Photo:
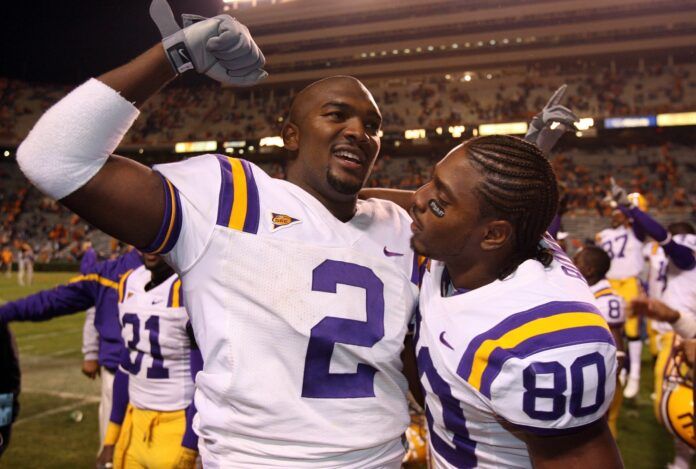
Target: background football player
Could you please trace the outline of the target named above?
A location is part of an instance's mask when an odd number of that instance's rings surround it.
[[[98,459],[99,464],[104,466],[113,461],[114,468],[174,468],[181,469],[194,467],[197,454],[197,438],[191,427],[196,406],[192,403],[195,376],[202,368],[202,358],[196,343],[184,303],[181,280],[159,255],[144,254],[144,265],[126,273],[119,282],[119,315],[124,343],[121,362],[114,382],[113,407],[104,447]]]
[[[595,241],[598,246],[605,250],[611,259],[611,266],[606,276],[615,292],[622,296],[627,304],[642,293],[642,288],[639,276],[642,271],[644,263],[643,252],[643,243],[645,239],[645,234],[641,227],[631,224],[630,220],[618,207],[611,212],[611,227],[597,233]],[[628,310],[625,328],[627,341],[628,361],[629,368],[628,377],[624,391],[624,398],[635,398],[640,388],[640,379],[642,344],[641,333],[641,318],[633,315]]]
[[[625,356],[623,348],[623,334],[625,318],[625,304],[623,298],[613,291],[609,282],[606,278],[606,273],[610,267],[611,260],[605,251],[595,246],[586,246],[575,255],[574,260],[576,266],[586,280],[595,298],[595,303],[610,327],[617,349],[616,353],[618,369],[622,368]],[[623,396],[622,392],[615,392],[608,414],[608,425],[615,439],[617,435],[617,423]],[[620,378],[617,373],[616,379]],[[617,389],[621,388],[617,384]]]

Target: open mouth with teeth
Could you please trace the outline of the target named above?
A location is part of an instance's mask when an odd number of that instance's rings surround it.
[[[350,166],[358,167],[363,165],[363,158],[359,155],[353,152],[346,150],[337,150],[332,153],[337,159],[347,163]]]

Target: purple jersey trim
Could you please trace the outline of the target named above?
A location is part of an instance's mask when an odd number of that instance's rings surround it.
[[[123,423],[123,422],[129,401],[129,375],[120,370],[117,370],[114,377],[112,393],[112,407],[110,417],[110,421],[119,425]]]
[[[192,401],[186,410],[186,428],[182,440],[182,446],[194,450],[198,451],[198,437],[192,428],[193,419],[197,411],[194,400]],[[201,353],[194,342],[191,344],[190,359],[190,370],[192,379],[195,384],[196,377],[199,371],[203,370],[203,361]]]
[[[607,329],[597,326],[582,326],[538,335],[524,341],[510,349],[497,348],[491,354],[488,360],[488,364],[482,375],[480,392],[489,399],[491,398],[491,388],[493,381],[497,378],[506,362],[514,358],[525,358],[531,355],[547,350],[586,343],[607,343],[615,345],[612,335]]]
[[[556,239],[561,227],[561,218],[559,214],[556,214],[547,229],[548,234],[555,240]]]
[[[475,337],[468,346],[460,362],[457,370],[457,374],[464,379],[468,381],[472,368],[476,352],[484,341],[489,340],[497,340],[508,332],[534,320],[544,318],[563,313],[572,312],[592,312],[601,315],[594,305],[582,302],[576,302],[554,301],[536,307],[529,310],[514,314],[508,317],[489,330]]]
[[[155,239],[147,246],[139,249],[139,251],[156,254],[166,254],[172,249],[178,239],[181,230],[182,220],[180,195],[178,190],[161,174],[157,173],[161,180],[163,187],[165,202],[165,210],[161,226]]]
[[[228,158],[221,155],[217,155],[218,160],[221,167],[221,184],[219,196],[217,223],[218,225],[227,226],[234,200],[234,195],[232,175],[232,170]]]
[[[541,436],[559,436],[568,435],[582,431],[594,425],[604,417],[600,415],[597,419],[589,423],[575,427],[558,429],[556,428],[542,428],[512,423],[508,421],[509,424],[522,431]]]
[[[234,204],[234,186],[233,171],[229,159],[222,155],[217,155],[221,168],[221,182],[218,207],[217,224],[226,227],[229,225],[230,217]],[[246,200],[247,205],[242,230],[249,233],[257,234],[260,217],[260,208],[258,188],[256,184],[251,166],[249,162],[239,158],[243,170],[246,183]]]
[[[247,211],[243,231],[255,234],[258,230],[260,215],[260,209],[258,188],[256,184],[251,166],[247,160],[240,160],[245,173],[247,188]]]

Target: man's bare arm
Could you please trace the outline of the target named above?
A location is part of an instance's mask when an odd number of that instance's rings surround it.
[[[163,218],[165,203],[163,186],[160,178],[148,167],[129,159],[112,155],[104,166],[87,184],[61,200],[64,205],[103,231],[127,243],[140,247],[148,245],[156,236]],[[98,79],[120,93],[127,100],[141,105],[160,88],[176,76],[164,54],[162,46],[157,44],[131,62],[101,76]]]
[[[618,469],[623,468],[623,463],[615,441],[611,434],[605,419],[601,419],[576,433],[560,436],[540,436],[525,432],[521,437],[526,442],[533,465],[535,469],[585,469],[599,467],[606,469]]]

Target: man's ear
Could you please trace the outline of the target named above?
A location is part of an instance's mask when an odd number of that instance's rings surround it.
[[[296,152],[299,147],[299,130],[297,126],[291,122],[287,122],[283,127],[281,131],[281,135],[283,140],[285,149],[292,152]]]
[[[481,242],[481,249],[487,251],[496,250],[501,248],[512,241],[513,229],[511,223],[505,220],[495,220],[486,224],[484,228],[484,236]]]

